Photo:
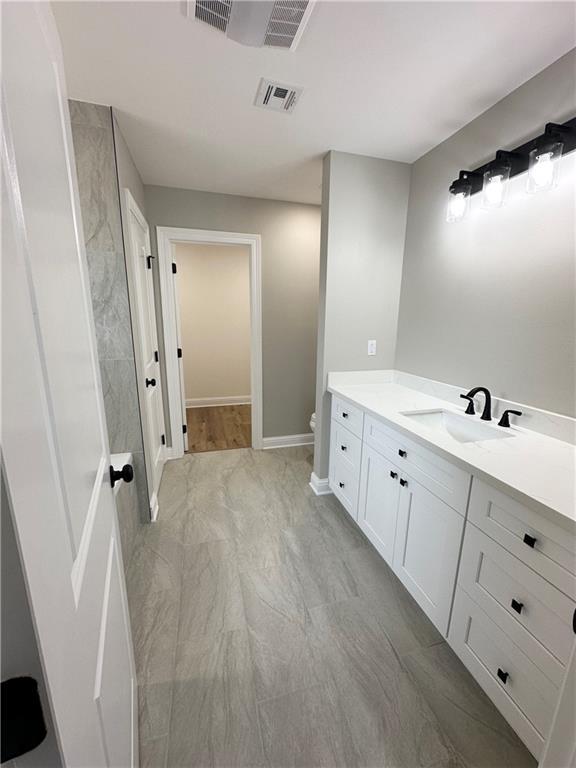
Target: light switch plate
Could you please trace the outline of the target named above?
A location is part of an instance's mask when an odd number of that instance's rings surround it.
[[[372,356],[376,355],[376,340],[368,340],[368,345],[367,347],[369,356]]]

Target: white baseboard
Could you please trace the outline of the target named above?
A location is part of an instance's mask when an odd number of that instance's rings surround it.
[[[242,396],[228,396],[205,398],[198,398],[186,399],[185,404],[186,408],[211,407],[233,405],[238,405],[251,404],[251,399],[250,395],[244,395]]]
[[[313,444],[314,440],[314,433],[306,433],[304,434],[291,435],[274,437],[264,437],[262,441],[262,448],[267,449],[298,446]]]
[[[150,499],[150,504],[151,522],[156,522],[158,517],[159,508],[158,499],[155,492]]]
[[[316,474],[312,472],[309,485],[317,496],[326,495],[333,493],[332,492],[329,487],[329,482],[328,478],[318,478]]]

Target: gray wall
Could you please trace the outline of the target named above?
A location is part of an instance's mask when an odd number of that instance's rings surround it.
[[[6,680],[14,677],[29,676],[35,679],[38,683],[47,732],[46,738],[39,746],[22,756],[3,765],[13,768],[57,768],[62,764],[52,721],[43,673],[19,554],[12,519],[12,514],[3,471],[0,470],[1,557],[1,679]]]
[[[145,186],[146,211],[151,233],[152,249],[156,253],[156,225],[261,234],[262,240],[263,430],[264,437],[309,433],[309,419],[314,409],[320,218],[320,209],[316,206],[155,186]],[[164,377],[163,392],[167,391]]]
[[[511,184],[509,198],[502,210],[480,211],[478,198],[473,198],[474,209],[468,219],[455,225],[444,222],[448,186],[461,169],[472,168],[492,158],[498,148],[509,149],[542,132],[546,121],[562,122],[576,114],[576,54],[573,50],[416,162],[413,166],[395,368],[464,387],[483,384],[499,396],[569,415],[575,415],[575,229],[574,156],[563,160],[561,182],[555,190],[534,196],[525,193],[525,176],[516,177]]]
[[[149,520],[149,507],[137,389],[120,209],[115,149],[111,111],[108,107],[70,100],[69,105],[78,178],[80,201],[94,315],[105,410],[111,453],[132,451],[142,521]],[[123,168],[129,164],[123,159]]]
[[[327,372],[332,371],[384,369],[393,367],[397,330],[398,311],[410,176],[410,166],[406,164],[331,151],[324,159],[317,376],[315,454],[314,471],[319,478],[327,477],[330,405],[325,389]],[[367,342],[370,338],[377,340],[377,355],[367,356]]]

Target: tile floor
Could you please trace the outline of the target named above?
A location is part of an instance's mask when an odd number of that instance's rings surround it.
[[[189,455],[166,465],[160,496],[160,521],[140,531],[127,574],[139,684],[141,759],[142,768],[274,767],[328,768],[364,766],[394,768],[517,768],[537,764],[399,582],[332,496],[316,497],[308,486],[312,457],[310,447],[256,452],[250,449]]]

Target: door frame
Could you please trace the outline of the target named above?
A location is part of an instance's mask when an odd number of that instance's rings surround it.
[[[168,458],[181,458],[184,454],[184,439],[182,428],[185,410],[182,394],[177,338],[178,318],[172,267],[175,245],[180,243],[191,244],[246,245],[250,247],[250,320],[251,330],[250,349],[251,393],[251,429],[252,447],[260,450],[263,446],[262,341],[261,260],[261,235],[255,234],[157,226],[156,230],[160,281],[161,309],[167,385],[166,392],[171,428],[171,446],[167,450]]]
[[[148,230],[147,247],[148,253],[151,254],[149,226],[135,199],[129,189],[124,187],[121,194],[122,212],[125,219],[123,226],[125,244],[126,266],[129,294],[129,309],[132,328],[135,369],[140,421],[143,443],[145,468],[150,518],[151,522],[155,522],[158,516],[159,504],[156,491],[151,485],[151,474],[150,465],[154,458],[151,454],[151,438],[149,434],[147,416],[145,410],[146,394],[144,385],[145,373],[142,363],[143,353],[142,335],[143,331],[140,321],[140,309],[138,305],[140,297],[136,284],[136,274],[138,254],[134,251],[130,226],[130,217],[132,213],[140,225]],[[162,467],[167,457],[166,447],[160,449],[161,453]],[[153,317],[153,320],[157,331],[157,318]],[[163,403],[163,392],[161,391],[161,403]],[[162,418],[164,421],[164,413],[162,408]],[[151,275],[153,280],[153,271]]]

